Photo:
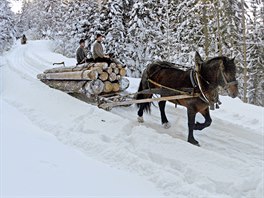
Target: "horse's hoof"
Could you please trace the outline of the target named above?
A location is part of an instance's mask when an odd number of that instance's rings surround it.
[[[201,123],[197,122],[196,122],[194,126],[194,130],[202,130],[203,128]]]
[[[197,144],[193,144],[196,146],[201,147],[199,143],[199,141]]]
[[[172,125],[168,122],[164,123],[163,122],[163,126],[165,129],[169,129],[171,126]]]
[[[137,119],[139,123],[144,123],[143,115],[142,117],[138,117]]]
[[[196,146],[200,147],[200,145],[198,141],[194,140],[188,140],[188,142]]]

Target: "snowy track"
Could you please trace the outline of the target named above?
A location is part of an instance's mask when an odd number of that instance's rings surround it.
[[[182,107],[175,108],[172,104],[167,105],[166,112],[172,125],[171,129],[163,129],[160,123],[160,118],[158,108],[152,106],[152,115],[145,115],[145,123],[141,124],[137,123],[136,116],[137,109],[133,106],[113,109],[111,112],[107,112],[73,98],[66,94],[56,90],[51,89],[36,79],[37,74],[52,66],[53,62],[65,61],[66,65],[73,65],[75,61],[64,57],[51,51],[51,43],[47,41],[33,41],[24,46],[17,44],[11,52],[6,55],[6,64],[0,68],[3,76],[1,94],[4,100],[21,111],[38,127],[54,135],[62,142],[73,146],[79,149],[89,156],[115,167],[143,176],[153,183],[166,196],[171,197],[242,198],[263,198],[263,162],[263,128],[264,112],[263,108],[244,104],[238,99],[233,99],[222,97],[221,109],[211,112],[213,122],[211,126],[201,132],[196,130],[195,135],[202,147],[196,147],[186,142],[187,136],[187,126],[186,109]],[[132,84],[130,90],[135,91],[139,79],[131,79]],[[198,115],[197,120],[203,120]]]

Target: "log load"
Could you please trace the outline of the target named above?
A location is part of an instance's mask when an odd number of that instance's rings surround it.
[[[71,93],[84,94],[89,97],[106,93],[109,93],[123,91],[128,88],[129,84],[129,80],[123,77],[126,75],[126,69],[120,64],[111,63],[108,67],[108,63],[101,62],[99,63],[94,63],[84,64],[76,66],[70,67],[59,67],[45,70],[42,74],[38,74],[37,78],[52,88],[58,89],[67,93]]]

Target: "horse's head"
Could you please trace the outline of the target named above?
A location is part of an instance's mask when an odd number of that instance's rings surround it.
[[[224,58],[220,59],[219,66],[219,73],[220,85],[226,89],[228,93],[229,96],[233,98],[237,97],[238,93],[238,83],[236,79],[236,66],[234,60],[236,58],[230,59],[226,57],[222,57]]]

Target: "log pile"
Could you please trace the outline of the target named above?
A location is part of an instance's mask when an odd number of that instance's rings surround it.
[[[118,92],[123,91],[128,88],[129,84],[129,80],[124,77],[126,73],[126,69],[121,66],[123,65],[112,63],[109,65],[106,63],[90,63],[71,67],[59,67],[46,70],[41,74],[38,74],[37,77],[39,79],[44,83],[53,88],[69,93],[76,93],[85,94],[89,97],[96,95],[100,95],[106,93]]]

